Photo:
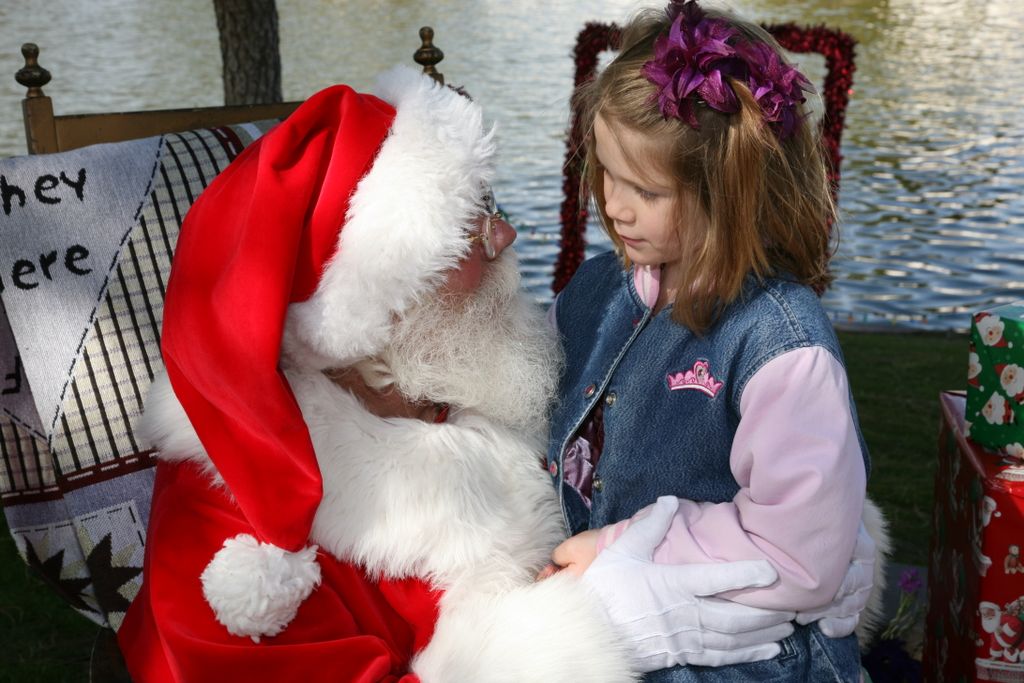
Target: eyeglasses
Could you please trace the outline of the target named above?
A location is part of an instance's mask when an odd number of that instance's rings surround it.
[[[501,220],[501,214],[497,206],[493,191],[489,187],[483,196],[483,202],[486,213],[480,230],[467,236],[470,244],[481,243],[487,260],[493,260],[497,254],[494,241],[494,220]]]

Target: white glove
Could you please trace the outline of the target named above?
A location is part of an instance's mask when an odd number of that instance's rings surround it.
[[[861,523],[851,562],[839,590],[831,603],[819,609],[797,612],[796,619],[799,624],[806,625],[817,621],[820,631],[828,637],[839,638],[847,636],[853,633],[859,621],[860,614],[867,604],[872,590],[875,559],[875,542]]]
[[[602,602],[613,626],[631,646],[637,671],[648,672],[683,664],[714,666],[741,663],[773,658],[781,652],[778,642],[793,633],[793,613],[748,607],[727,600],[707,597],[724,591],[768,586],[777,580],[777,573],[766,560],[682,565],[655,564],[652,560],[654,550],[663,540],[678,506],[678,498],[667,496],[658,499],[648,516],[633,522],[620,538],[600,553],[581,577]]]

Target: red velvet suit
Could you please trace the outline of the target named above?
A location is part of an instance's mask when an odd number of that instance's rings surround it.
[[[118,636],[131,676],[138,683],[213,683],[299,680],[312,683],[418,683],[419,679],[407,671],[410,658],[429,641],[433,631],[439,594],[418,580],[372,582],[360,568],[337,560],[321,550],[318,556],[323,582],[300,607],[295,620],[278,636],[262,638],[260,643],[230,634],[215,618],[203,596],[199,577],[225,538],[252,531],[222,487],[217,487],[191,463],[159,463],[148,534],[144,585],[130,608]]]

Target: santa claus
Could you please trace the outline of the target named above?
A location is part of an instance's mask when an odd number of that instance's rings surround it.
[[[991,659],[1014,663],[1021,661],[1021,647],[1024,642],[1024,621],[1014,612],[1010,610],[1003,612],[996,604],[989,601],[982,601],[979,605],[979,609],[983,631],[989,634],[989,655]]]
[[[494,139],[472,101],[410,70],[396,69],[379,80],[379,98],[339,86],[321,92],[237,158],[197,201],[183,225],[167,290],[162,346],[166,372],[153,383],[140,432],[159,452],[160,462],[149,525],[143,588],[127,614],[118,638],[135,681],[455,681],[629,681],[635,678],[628,655],[600,606],[578,579],[563,573],[536,583],[535,577],[565,533],[555,493],[542,463],[548,406],[553,397],[559,362],[558,346],[539,312],[519,294],[512,228],[495,214],[492,193]],[[768,656],[763,647],[789,634],[792,615],[728,604],[702,614],[705,647],[733,651],[740,660]],[[707,594],[771,582],[773,570],[732,563],[707,574]]]

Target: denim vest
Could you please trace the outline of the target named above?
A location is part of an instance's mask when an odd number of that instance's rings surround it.
[[[843,362],[835,333],[816,295],[804,285],[779,279],[747,279],[741,297],[724,311],[718,322],[701,337],[673,321],[669,306],[654,316],[635,290],[632,273],[624,270],[614,252],[585,261],[557,301],[556,316],[566,355],[566,366],[560,381],[560,402],[552,413],[548,463],[568,529],[573,534],[626,519],[664,494],[706,502],[729,502],[740,489],[729,468],[730,449],[739,420],[741,395],[747,382],[766,362],[795,347],[822,346]],[[604,402],[604,447],[594,475],[591,509],[563,479],[563,456],[570,439],[599,400]],[[857,661],[855,639],[826,639],[814,626],[801,629],[786,644],[809,667],[810,630],[816,634],[826,650],[837,649],[837,658]],[[648,676],[647,681],[684,681],[696,667],[679,667]],[[857,427],[866,469],[869,463],[866,446]],[[740,670],[753,664],[708,671]],[[860,673],[849,664],[850,680]]]

